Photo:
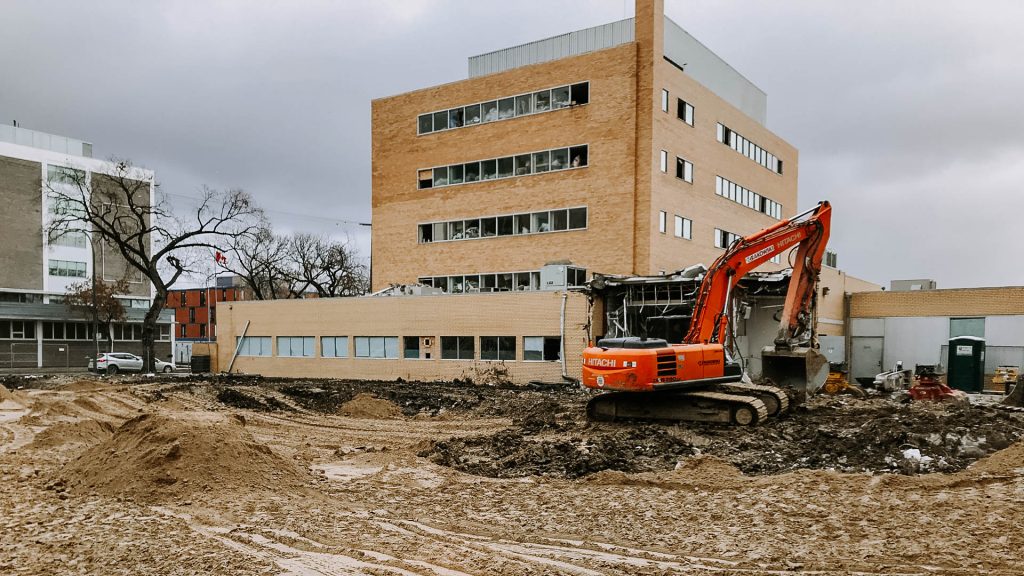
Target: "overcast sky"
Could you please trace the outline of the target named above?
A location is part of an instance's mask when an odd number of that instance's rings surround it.
[[[185,203],[203,184],[216,188],[241,187],[251,192],[281,229],[349,234],[365,251],[369,233],[355,223],[370,220],[370,99],[466,78],[468,56],[632,16],[633,0],[520,0],[509,2],[399,0],[337,1],[184,0],[148,1],[0,0],[0,121],[92,141],[96,157],[121,156],[154,170],[163,189]],[[800,208],[828,198],[835,206],[831,245],[846,272],[886,285],[891,278],[934,277],[942,287],[1024,284],[1024,47],[1024,3],[1015,1],[885,0],[832,1],[666,0],[666,14],[768,93],[768,128],[800,149]]]

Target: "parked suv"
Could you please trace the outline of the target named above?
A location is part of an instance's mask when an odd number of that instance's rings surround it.
[[[143,359],[133,354],[113,352],[111,353],[101,353],[98,358],[98,361],[90,360],[88,366],[89,371],[100,373],[115,374],[119,372],[141,372],[143,368]],[[169,373],[174,370],[173,364],[157,359],[155,362],[155,372]]]

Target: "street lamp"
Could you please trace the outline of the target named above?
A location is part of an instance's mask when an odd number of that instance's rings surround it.
[[[369,291],[372,295],[373,292],[372,275],[373,270],[372,267],[372,222],[360,222],[357,224],[371,229],[370,244],[369,267]]]

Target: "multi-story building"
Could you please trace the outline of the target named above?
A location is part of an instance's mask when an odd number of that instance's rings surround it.
[[[166,307],[173,312],[176,326],[175,331],[176,340],[184,342],[191,341],[215,341],[217,337],[216,325],[217,319],[217,303],[246,300],[245,289],[236,282],[237,277],[217,278],[215,287],[192,288],[169,291]]]
[[[636,17],[470,58],[468,79],[373,101],[372,106],[373,289],[419,281],[449,291],[540,289],[540,269],[548,262],[567,262],[568,284],[579,284],[593,272],[616,274],[657,274],[699,263],[710,264],[736,236],[749,234],[796,213],[798,150],[766,128],[767,98],[765,93],[663,14],[663,0],[636,0]],[[781,258],[765,269],[783,267]]]
[[[153,298],[153,286],[129,266],[123,258],[103,242],[94,243],[86,225],[52,240],[46,232],[53,216],[68,208],[55,199],[52,192],[68,185],[67,171],[84,172],[88,182],[95,183],[114,169],[109,162],[92,158],[92,145],[83,141],[12,126],[0,126],[0,202],[5,208],[0,215],[0,368],[65,368],[84,367],[97,348],[94,339],[102,341],[98,349],[141,353],[141,321]],[[96,277],[106,281],[128,280],[129,292],[119,296],[126,311],[127,322],[113,325],[109,335],[102,330],[96,335],[88,314],[72,313],[64,303],[64,297],[70,286]],[[157,355],[162,358],[169,355],[172,344],[171,315],[167,314],[161,320]],[[140,178],[153,182],[153,172],[141,171]]]

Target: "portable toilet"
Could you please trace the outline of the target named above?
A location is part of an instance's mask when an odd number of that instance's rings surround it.
[[[948,350],[948,360],[947,383],[950,387],[970,393],[979,393],[983,391],[984,387],[985,340],[979,337],[969,336],[961,336],[949,339]]]

